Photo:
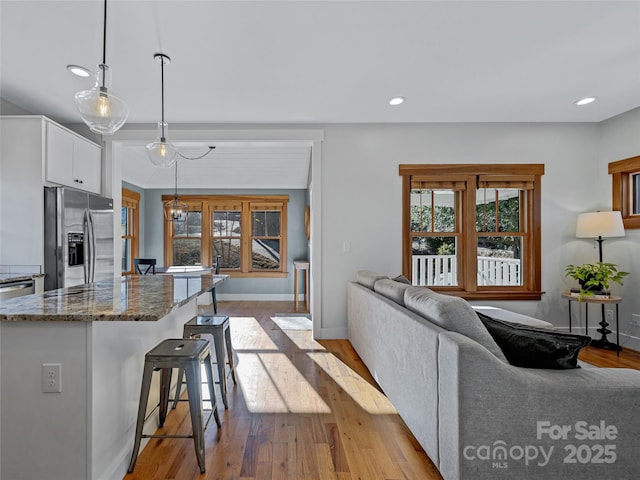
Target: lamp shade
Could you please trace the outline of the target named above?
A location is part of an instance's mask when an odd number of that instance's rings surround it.
[[[593,212],[580,214],[577,219],[576,234],[576,238],[596,238],[601,237],[606,238],[617,237],[621,237],[625,236],[624,226],[620,211],[605,211],[603,212]]]

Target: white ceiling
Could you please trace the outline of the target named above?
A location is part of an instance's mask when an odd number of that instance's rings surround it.
[[[216,148],[201,159],[194,160],[186,159],[178,159],[178,187],[181,192],[187,186],[191,189],[201,188],[206,189],[307,189],[311,155],[311,148],[308,144],[292,142],[211,142]],[[122,161],[122,178],[127,181],[143,188],[175,188],[175,169],[153,168],[141,145],[128,145],[120,149],[120,157]],[[207,145],[200,142],[173,142],[184,157],[197,158],[209,151]]]
[[[109,0],[107,63],[113,71],[112,92],[124,99],[131,109],[128,123],[156,123],[160,116],[160,68],[152,54],[163,51],[173,59],[165,69],[166,120],[172,125],[187,123],[240,124],[307,124],[377,122],[597,122],[640,106],[640,0],[624,1],[261,1]],[[64,66],[76,63],[94,69],[102,57],[102,0],[52,1],[0,1],[0,96],[20,107],[67,124],[80,120],[73,104],[74,92],[90,87],[92,82],[72,76]],[[587,107],[575,107],[574,101],[585,96],[598,96],[598,100]],[[407,98],[405,104],[392,108],[387,101],[398,94]],[[166,173],[146,171],[148,185]],[[143,166],[141,146],[130,154]],[[216,152],[222,163],[224,147]],[[250,156],[247,148],[237,156]]]

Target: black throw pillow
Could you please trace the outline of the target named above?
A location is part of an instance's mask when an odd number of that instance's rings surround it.
[[[406,284],[411,285],[411,282],[405,276],[401,275],[398,276],[393,278],[394,281]]]
[[[577,364],[578,355],[581,349],[590,343],[592,337],[581,335],[570,334],[521,325],[496,319],[476,311],[478,316],[498,345],[511,365],[528,368],[559,369],[565,369],[580,368]]]

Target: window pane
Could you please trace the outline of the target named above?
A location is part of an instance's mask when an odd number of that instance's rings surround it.
[[[252,211],[252,233],[254,237],[280,237],[280,211]]]
[[[522,285],[522,238],[514,236],[504,237],[487,237],[478,237],[477,260],[477,282],[478,286],[505,285],[517,286]]]
[[[457,237],[412,237],[412,280],[414,285],[458,285],[457,276]]]
[[[483,188],[476,191],[476,224],[478,232],[520,232],[520,190],[516,189],[499,189]],[[496,219],[496,199],[498,202],[498,219]],[[498,221],[498,229],[495,228]]]
[[[280,267],[280,240],[264,240],[254,239],[252,243],[252,269],[263,270],[278,270]]]
[[[202,232],[202,211],[189,211],[187,215],[187,219],[186,223],[187,227],[187,235],[190,237],[200,237]]]
[[[275,236],[279,237],[281,232],[280,219],[280,211],[267,211],[266,214],[266,236]]]
[[[267,231],[266,222],[266,212],[260,211],[253,211],[252,214],[252,228],[253,236],[259,237],[266,236],[266,229]]]
[[[226,269],[240,269],[241,249],[240,239],[214,239],[212,242],[212,247],[213,259],[219,255],[221,256],[221,268]]]
[[[212,230],[213,236],[221,237],[240,236],[241,232],[241,211],[214,211],[213,215]]]
[[[201,211],[189,211],[187,214],[186,221],[179,221],[173,222],[174,233],[174,237],[201,237],[202,227],[202,215]]]
[[[129,216],[127,207],[121,207],[121,236],[125,236],[129,234],[128,222],[128,218]]]
[[[123,272],[130,271],[131,266],[130,258],[131,258],[130,254],[131,244],[130,240],[126,238],[122,238],[122,247],[121,270]]]
[[[640,215],[640,172],[635,174],[631,175],[631,182],[632,208],[631,215]]]
[[[201,243],[199,238],[174,238],[173,243],[173,265],[183,265],[188,266],[201,264]]]
[[[180,236],[186,236],[187,227],[186,226],[186,222],[178,221],[174,221],[173,224],[173,234],[175,237]]]
[[[456,227],[455,224],[455,200],[456,192],[451,190],[415,189],[411,191],[411,232],[454,232]]]

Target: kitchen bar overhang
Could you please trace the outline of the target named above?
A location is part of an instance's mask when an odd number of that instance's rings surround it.
[[[29,478],[105,480],[124,477],[132,447],[144,354],[165,338],[182,338],[183,324],[198,313],[197,298],[225,280],[229,276],[195,272],[163,275],[128,276],[16,298],[0,303],[0,386],[2,393],[1,414],[2,478]],[[43,364],[60,364],[62,392],[43,394],[41,373]],[[150,397],[147,428],[154,431],[156,414],[151,414],[158,400],[157,379],[153,379],[155,399]]]

